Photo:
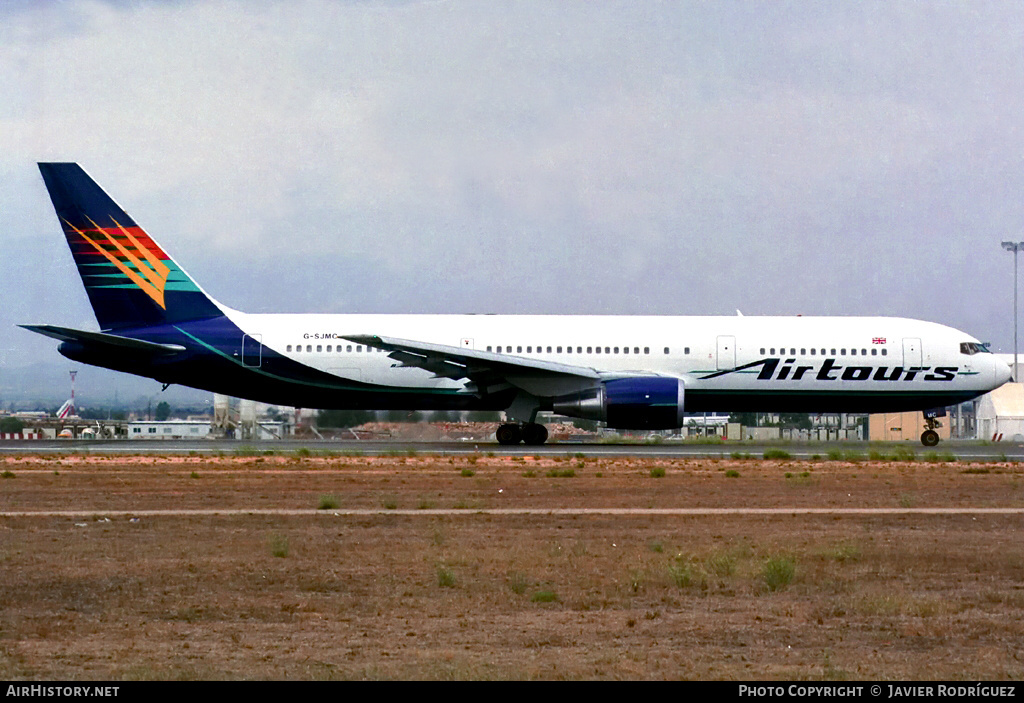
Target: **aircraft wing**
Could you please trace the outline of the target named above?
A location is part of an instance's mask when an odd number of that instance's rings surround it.
[[[153,354],[174,354],[185,350],[185,347],[174,344],[162,344],[115,335],[105,333],[85,331],[50,325],[18,325],[23,328],[58,340],[76,342],[94,348],[101,346],[111,347],[121,351],[132,351]]]
[[[420,368],[431,372],[436,377],[470,381],[467,392],[487,394],[513,386],[538,396],[554,396],[572,393],[596,387],[605,376],[592,368],[539,360],[525,357],[373,335],[352,335],[343,337],[353,342],[384,350],[402,366]]]

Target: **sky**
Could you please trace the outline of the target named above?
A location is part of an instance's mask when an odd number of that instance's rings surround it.
[[[1024,4],[1017,2],[524,2],[267,0],[182,2],[18,1],[0,4],[0,329],[0,395],[21,366],[44,363],[67,367],[54,342],[15,327],[18,322],[97,328],[35,163],[75,160],[216,299],[246,312],[500,313],[710,315],[894,315],[931,320],[956,327],[1006,352],[1013,349],[1013,256],[999,242],[1024,239]]]

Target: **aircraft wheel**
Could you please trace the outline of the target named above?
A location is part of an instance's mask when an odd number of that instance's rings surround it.
[[[921,436],[921,441],[924,446],[929,447],[934,447],[940,442],[938,433],[933,430],[926,430]]]
[[[542,445],[548,440],[548,432],[544,425],[536,423],[529,423],[524,426],[522,432],[524,445]]]
[[[522,438],[522,433],[518,424],[501,424],[496,431],[496,438],[499,443],[503,445],[514,445],[519,443]]]

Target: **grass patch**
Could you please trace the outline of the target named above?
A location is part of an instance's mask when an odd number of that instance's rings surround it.
[[[549,590],[543,590],[533,593],[530,599],[532,603],[548,603],[557,602],[558,600],[557,594],[553,591]]]
[[[725,476],[731,478],[736,478],[740,477],[740,473],[736,470],[734,469],[730,469],[725,472]]]
[[[461,476],[466,477],[471,477],[475,475],[475,471],[472,470],[468,468],[465,468],[460,471]]]
[[[507,579],[509,589],[514,593],[518,595],[523,595],[530,586],[530,581],[526,575],[518,571],[509,572]]]
[[[546,474],[547,477],[575,477],[575,469],[567,469],[561,470],[551,469]]]
[[[661,478],[665,477],[666,473],[665,469],[661,467],[658,467],[650,469],[650,476],[653,478]]]
[[[763,566],[761,575],[768,589],[773,592],[783,590],[788,587],[793,580],[796,572],[795,564],[791,559],[784,557],[770,557]]]
[[[286,558],[289,554],[289,545],[288,538],[283,535],[273,535],[268,538],[268,545],[273,556],[279,558]]]
[[[340,505],[340,501],[335,495],[326,494],[319,497],[317,509],[320,510],[337,509]]]
[[[0,478],[6,478],[4,479],[14,478],[15,474],[11,471],[10,470],[6,470],[1,473],[0,474]]]
[[[456,585],[456,578],[452,569],[444,565],[437,565],[436,572],[438,586],[445,588],[454,588]]]
[[[790,459],[791,455],[788,451],[775,448],[768,449],[763,452],[763,458],[767,460],[770,459]]]

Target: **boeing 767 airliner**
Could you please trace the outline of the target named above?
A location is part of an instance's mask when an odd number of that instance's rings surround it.
[[[508,419],[496,432],[500,444],[544,444],[548,430],[536,421],[540,411],[600,421],[619,429],[671,429],[684,425],[684,412],[725,411],[846,412],[861,413],[935,409],[971,400],[1009,380],[1010,368],[970,335],[936,323],[889,317],[741,317],[302,314],[245,314],[215,301],[75,163],[40,163],[39,168],[101,329],[97,332],[47,325],[23,325],[27,329],[61,340],[58,352],[73,360],[177,384],[274,404],[321,409],[502,410]],[[938,443],[933,413],[927,413],[926,446]]]

